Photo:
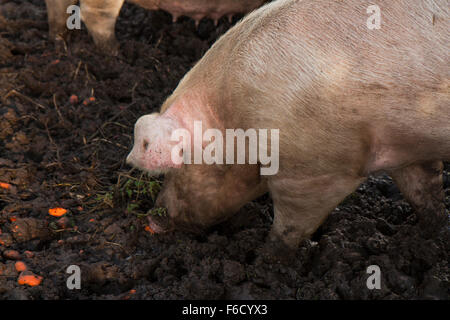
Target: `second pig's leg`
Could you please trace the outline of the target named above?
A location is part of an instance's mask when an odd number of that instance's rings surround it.
[[[49,28],[49,32],[51,40],[62,40],[64,36],[68,29],[67,28],[66,23],[69,16],[67,12],[67,8],[72,5],[77,3],[79,0],[46,0]]]
[[[118,52],[119,45],[115,37],[115,24],[121,8],[125,0],[81,0],[81,13],[82,19],[86,25],[89,32],[93,38],[95,45],[104,53],[110,55],[116,55]]]

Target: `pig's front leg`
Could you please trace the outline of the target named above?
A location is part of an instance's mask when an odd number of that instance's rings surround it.
[[[118,51],[119,45],[115,37],[115,24],[121,8],[125,0],[81,0],[81,13],[82,19],[86,25],[88,30],[99,50],[108,55],[117,55]]]
[[[51,40],[63,40],[67,30],[66,22],[69,16],[67,12],[67,8],[71,5],[76,4],[79,0],[46,0],[49,28],[49,33]]]
[[[302,240],[309,238],[323,222],[331,211],[348,195],[354,191],[365,179],[365,177],[334,174],[311,177],[301,177],[291,172],[287,174],[285,173],[272,177],[269,183],[269,188],[273,199],[274,207],[274,222],[269,237],[269,241],[266,247],[274,246],[274,252],[283,252],[283,246],[287,249],[296,249]]]

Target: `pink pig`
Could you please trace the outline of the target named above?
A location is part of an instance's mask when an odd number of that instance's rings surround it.
[[[151,173],[166,173],[164,185],[156,204],[167,208],[168,212],[166,219],[149,218],[154,231],[161,232],[177,227],[191,230],[202,229],[227,219],[247,202],[269,191],[274,202],[274,222],[269,238],[294,248],[317,229],[335,207],[371,174],[388,172],[417,213],[423,230],[428,237],[448,222],[442,182],[443,160],[450,160],[450,20],[447,0],[401,0],[380,2],[381,29],[369,29],[367,24],[369,1],[353,0],[280,0],[271,3],[250,14],[218,40],[182,81],[163,105],[160,113],[144,116],[136,123],[133,149],[127,159],[128,163]],[[182,128],[194,137],[194,121],[202,121],[203,132],[214,127],[224,134],[226,129],[279,129],[279,171],[273,175],[261,175],[259,158],[257,164],[175,164],[172,154],[177,142],[172,139],[173,131]],[[274,141],[268,141],[269,152]],[[178,149],[182,154],[190,150]]]

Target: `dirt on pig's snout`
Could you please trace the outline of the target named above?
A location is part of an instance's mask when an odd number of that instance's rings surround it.
[[[178,232],[156,235],[147,223],[149,215],[164,216],[164,210],[153,206],[162,182],[144,176],[124,165],[132,144],[133,125],[139,116],[156,111],[184,75],[221,34],[231,26],[225,17],[215,28],[213,21],[203,20],[196,31],[194,21],[184,17],[174,25],[170,15],[163,12],[151,12],[126,3],[117,25],[117,35],[121,45],[120,55],[116,58],[99,55],[85,30],[75,33],[69,47],[56,49],[48,40],[45,5],[41,0],[21,1],[0,1],[0,183],[0,240],[0,299],[338,299],[449,299],[449,272],[450,232],[445,230],[433,240],[423,240],[417,231],[415,214],[389,178],[385,176],[371,178],[337,208],[312,238],[299,248],[291,265],[276,264],[258,253],[263,245],[272,221],[272,204],[267,195],[247,205],[232,219],[201,235]],[[18,284],[19,273],[14,267],[16,258],[25,263],[29,271],[43,278],[37,287]],[[66,286],[67,274],[63,271],[70,265],[80,265],[83,277],[82,290],[68,290]],[[367,289],[367,267],[378,265],[381,271],[381,290]],[[450,209],[450,177],[447,164],[444,179],[447,209]],[[68,211],[61,217],[49,215],[49,208],[63,208]]]

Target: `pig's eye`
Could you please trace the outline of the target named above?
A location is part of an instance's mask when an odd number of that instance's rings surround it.
[[[149,144],[147,140],[144,140],[143,145],[144,150],[146,151],[148,148]]]

